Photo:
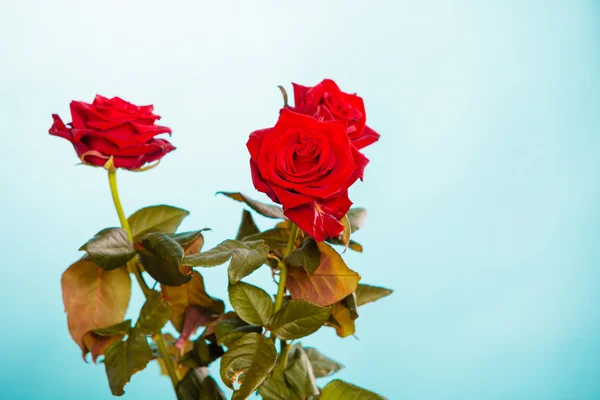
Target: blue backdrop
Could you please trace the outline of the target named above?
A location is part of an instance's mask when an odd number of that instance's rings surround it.
[[[60,275],[79,255],[77,248],[102,227],[118,225],[104,171],[80,166],[68,142],[48,135],[53,111],[69,122],[68,105],[71,99],[91,101],[96,93],[121,97],[138,104],[154,103],[165,125],[172,127],[176,150],[150,173],[120,173],[121,195],[128,214],[147,204],[169,203],[192,211],[181,228],[211,227],[207,247],[235,234],[243,206],[213,193],[220,190],[242,191],[262,200],[251,185],[245,141],[251,130],[274,125],[282,99],[276,86],[294,81],[311,86],[327,76],[365,98],[369,124],[383,135],[381,141],[365,151],[370,159],[365,181],[352,187],[351,199],[370,210],[365,228],[354,237],[365,246],[364,254],[346,253],[347,263],[361,274],[365,282],[395,288],[394,296],[364,307],[357,323],[357,338],[338,339],[330,328],[303,341],[348,366],[337,376],[397,399],[600,399],[600,179],[600,4],[596,1],[372,1],[242,2],[174,1],[39,1],[5,0],[0,4],[0,109],[2,132],[2,157],[0,313],[2,317],[0,394],[3,399],[111,399],[103,366],[84,363],[67,330],[60,289]],[[126,387],[125,399],[173,398],[169,382],[153,364]],[[209,293],[226,298],[226,277],[224,267],[205,271]],[[261,271],[251,280],[269,285],[268,271]],[[137,313],[143,297],[135,290],[131,313]]]

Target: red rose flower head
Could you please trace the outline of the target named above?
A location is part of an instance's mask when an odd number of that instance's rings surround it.
[[[355,94],[349,94],[341,91],[335,82],[329,79],[326,79],[314,87],[308,87],[293,83],[295,104],[294,111],[313,116],[318,119],[326,121],[331,120],[344,121],[346,124],[347,133],[354,146],[361,149],[375,142],[379,139],[380,135],[372,129],[366,126],[366,114],[363,99]]]
[[[348,211],[352,203],[348,197],[348,189],[358,178],[362,179],[364,169],[369,160],[350,143],[345,121],[321,121],[309,116],[294,112],[289,109],[283,109],[276,125],[272,128],[255,131],[251,134],[247,144],[251,157],[250,162],[254,186],[260,191],[265,193],[274,201],[281,204],[286,216],[317,241],[322,241],[329,237],[336,237],[342,232],[343,226],[340,221]]]
[[[171,133],[171,129],[164,126],[155,125],[155,121],[161,118],[153,113],[153,106],[136,106],[117,97],[110,99],[97,95],[92,104],[80,101],[72,101],[70,105],[72,122],[66,126],[58,115],[53,114],[54,122],[49,131],[51,135],[62,137],[70,141],[73,145],[77,154],[83,163],[99,166],[104,166],[112,156],[115,167],[131,170],[139,169],[148,163],[160,160],[163,156],[176,148],[165,139],[154,139],[158,135],[164,133]]]

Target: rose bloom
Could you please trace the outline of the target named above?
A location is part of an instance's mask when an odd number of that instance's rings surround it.
[[[175,149],[167,140],[154,138],[158,135],[164,133],[171,133],[171,128],[154,124],[161,117],[153,113],[153,105],[137,106],[116,97],[110,99],[97,95],[92,104],[80,101],[71,101],[70,108],[73,122],[66,126],[58,115],[53,114],[54,122],[49,131],[51,135],[62,137],[70,141],[73,145],[77,154],[83,163],[99,166],[104,166],[112,156],[115,167],[131,170],[136,170],[151,162],[158,161],[169,152]]]
[[[366,126],[366,114],[363,99],[355,94],[349,94],[341,91],[335,82],[329,79],[326,79],[314,87],[308,87],[293,83],[295,104],[294,111],[313,116],[318,119],[326,121],[331,120],[345,121],[346,125],[347,133],[354,146],[361,149],[379,140],[380,135],[372,129]]]
[[[348,196],[348,189],[358,178],[362,179],[364,169],[368,161],[351,143],[348,136],[345,121],[320,121],[310,116],[300,114],[284,108],[275,127],[256,131],[251,134],[247,144],[251,157],[250,162],[253,182],[257,190],[265,193],[274,201],[281,204],[286,216],[317,241],[337,236],[343,231],[342,219],[352,204]]]

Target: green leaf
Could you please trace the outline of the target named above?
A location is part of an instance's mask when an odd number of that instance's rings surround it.
[[[365,222],[367,214],[367,209],[359,207],[355,207],[350,209],[347,214],[348,219],[351,227],[351,232],[353,233],[362,228]]]
[[[330,313],[329,308],[325,307],[321,307],[305,300],[289,300],[279,311],[272,316],[268,323],[268,327],[271,329],[272,333],[282,340],[294,340],[311,334],[317,331],[328,320]]]
[[[201,336],[193,342],[193,347],[192,354],[194,358],[200,366],[207,366],[220,357],[224,354],[224,352],[221,346],[213,342],[207,343],[206,339]]]
[[[314,395],[318,395],[319,391],[316,385],[316,379],[308,356],[300,346],[295,346],[294,350],[295,350],[289,360],[288,365],[285,371],[285,379],[295,393],[302,399],[309,398]]]
[[[140,243],[139,255],[145,269],[154,279],[162,284],[170,286],[179,286],[191,280],[191,274],[183,274],[180,269],[180,266],[184,256],[184,251],[178,243],[167,235],[162,233],[151,233],[144,238]]]
[[[284,219],[286,218],[281,207],[273,205],[262,203],[252,199],[238,192],[217,192],[217,194],[222,194],[237,201],[245,203],[251,208],[255,211],[262,215],[266,217],[278,219]]]
[[[96,329],[92,331],[95,335],[106,337],[123,334],[124,335],[128,334],[131,327],[131,320],[129,319],[124,321],[105,328]]]
[[[247,333],[255,332],[258,333],[262,333],[262,327],[248,324],[240,318],[236,316],[236,317],[225,319],[219,322],[216,327],[215,332],[218,344],[228,346]]]
[[[147,299],[140,312],[136,327],[140,329],[147,334],[153,334],[160,331],[170,318],[171,314],[171,310],[167,303],[163,299],[160,293],[153,290],[148,294]]]
[[[244,237],[245,242],[261,240],[265,242],[269,247],[270,249],[285,248],[289,239],[290,230],[284,228],[275,228],[257,233]]]
[[[176,392],[179,400],[226,400],[226,398],[219,388],[217,384],[212,377],[208,376],[208,370],[204,367],[201,367],[190,370],[177,386]]]
[[[344,366],[330,359],[324,355],[314,348],[306,347],[304,350],[310,361],[315,375],[317,378],[322,377],[327,377],[344,368]]]
[[[202,249],[204,242],[204,238],[202,232],[211,230],[208,228],[204,228],[204,229],[173,234],[168,235],[179,244],[184,250],[185,255],[198,253]]]
[[[349,383],[336,379],[328,383],[322,391],[319,400],[386,400],[385,398],[375,393]]]
[[[183,209],[166,205],[157,205],[143,208],[137,211],[127,219],[129,224],[135,243],[148,234],[153,232],[170,233],[174,233],[182,221],[190,213]]]
[[[277,353],[272,339],[267,339],[263,336],[257,333],[250,333],[245,335],[231,345],[228,350],[223,356],[221,360],[220,372],[222,380],[228,387],[233,389],[235,381],[242,381],[240,388],[234,392],[232,400],[242,400],[247,398],[265,381],[276,364],[277,357]]]
[[[100,268],[93,262],[81,259],[70,266],[62,275],[61,284],[64,307],[67,316],[68,328],[73,340],[81,347],[84,357],[92,347],[93,343],[85,343],[84,338],[88,332],[101,328],[110,327],[123,321],[129,303],[131,291],[131,278],[126,269],[122,268],[106,271]]]
[[[375,286],[364,284],[358,284],[356,291],[356,302],[357,306],[361,306],[370,302],[373,302],[379,299],[387,296],[394,292],[393,290]]]
[[[136,328],[132,328],[126,341],[122,341],[112,344],[106,352],[105,359],[105,366],[110,388],[113,395],[120,396],[124,394],[124,387],[129,381],[133,374],[144,369],[153,356],[152,351],[147,342],[146,335],[141,329]]]
[[[269,249],[262,241],[245,242],[241,242],[234,240],[225,240],[213,249],[200,253],[184,257],[183,262],[184,265],[204,267],[210,267],[222,264],[231,259],[228,270],[228,274],[230,283],[237,283],[244,277],[248,275],[265,263],[266,261]]]
[[[279,368],[275,368],[272,372],[271,376],[259,387],[258,392],[263,399],[264,400],[301,400],[291,389],[285,379],[283,370]]]
[[[266,326],[266,325],[273,313],[273,301],[270,295],[260,288],[243,282],[236,283],[238,284],[229,285],[228,291],[230,301],[234,309],[240,318],[249,324],[260,326]]]
[[[81,251],[86,251],[90,259],[100,267],[106,270],[112,270],[124,266],[129,260],[135,256],[135,250],[129,239],[126,231],[121,228],[106,228],[99,232],[79,249]]]
[[[246,210],[243,210],[242,219],[235,240],[241,240],[247,236],[254,234],[261,232],[260,231],[255,222],[250,212]]]
[[[298,267],[302,267],[306,270],[308,274],[312,274],[319,266],[321,261],[321,254],[317,243],[314,239],[310,238],[305,240],[299,248],[293,251],[287,256],[284,259],[287,263]]]

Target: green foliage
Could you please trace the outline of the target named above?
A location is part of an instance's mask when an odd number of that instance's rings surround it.
[[[239,226],[237,234],[235,238],[236,240],[240,241],[246,237],[260,232],[260,231],[255,222],[250,212],[246,210],[243,210],[242,219]]]
[[[208,376],[208,370],[204,367],[199,367],[189,371],[181,381],[176,389],[177,395],[179,400],[226,400],[225,396],[219,388],[217,384],[212,377]]]
[[[91,261],[92,261],[105,270],[112,270],[124,266],[129,260],[135,256],[135,250],[129,239],[126,231],[121,228],[106,228],[98,233],[79,249],[86,252]]]
[[[128,218],[128,222],[133,236],[134,242],[138,242],[142,238],[148,234],[154,232],[169,233],[174,233],[182,221],[190,213],[183,209],[166,205],[157,205],[143,208],[137,211]]]
[[[266,262],[269,249],[262,241],[241,242],[236,240],[226,240],[214,248],[208,251],[184,257],[183,262],[184,265],[204,267],[211,267],[223,264],[231,259],[228,270],[228,274],[230,283],[236,283]]]
[[[270,373],[275,366],[277,359],[277,352],[272,339],[268,339],[257,333],[248,333],[233,343],[221,359],[220,373],[223,381],[227,386],[233,389],[236,382],[242,383],[239,389],[234,392],[232,400],[240,400],[247,399],[268,377]]]
[[[285,216],[281,207],[276,206],[259,202],[248,197],[238,192],[219,192],[216,194],[222,194],[237,201],[246,203],[248,206],[258,213],[266,217],[280,219],[285,219]]]
[[[234,309],[240,318],[249,324],[259,326],[267,326],[269,320],[273,314],[274,306],[272,298],[263,290],[250,284],[242,282],[233,285],[229,284],[229,299]]]
[[[379,299],[387,296],[394,292],[393,290],[375,286],[364,284],[359,284],[356,290],[356,300],[357,306],[361,306],[370,302],[373,302]]]
[[[255,332],[258,333],[262,333],[262,329],[260,326],[250,325],[235,315],[234,317],[222,320],[216,325],[215,333],[218,344],[229,346],[238,339],[247,333]]]
[[[317,388],[315,376],[311,363],[307,355],[301,346],[296,346],[290,351],[289,360],[284,374],[287,382],[294,393],[301,399],[306,399],[319,394],[319,389]]]
[[[300,338],[316,332],[328,320],[330,313],[329,307],[321,307],[304,300],[290,300],[285,303],[281,309],[270,318],[268,325],[274,335],[280,339],[285,340],[291,340]]]
[[[145,269],[154,279],[162,284],[170,286],[179,286],[191,280],[191,274],[185,274],[181,272],[180,268],[184,255],[184,250],[177,242],[166,234],[156,232],[148,234],[139,244],[139,255]]]
[[[147,342],[146,334],[140,328],[132,328],[126,341],[120,341],[111,345],[106,352],[104,364],[111,391],[113,395],[120,396],[124,394],[124,387],[129,381],[132,375],[139,371],[143,370],[153,357],[152,351]]]
[[[317,378],[321,377],[325,377],[329,376],[342,369],[344,366],[332,360],[320,353],[317,349],[308,347],[309,348],[303,348],[307,356],[311,363],[314,374]]]
[[[169,319],[171,314],[171,310],[168,305],[163,299],[160,293],[156,291],[152,291],[147,295],[147,299],[140,312],[139,318],[136,327],[146,334],[152,334],[160,331]]]
[[[321,255],[318,244],[313,238],[307,238],[298,249],[294,250],[283,259],[289,264],[295,266],[304,268],[309,275],[313,273],[319,266],[321,262]]]
[[[375,393],[369,391],[362,388],[340,380],[333,380],[325,386],[318,400],[386,400],[385,398]]]

